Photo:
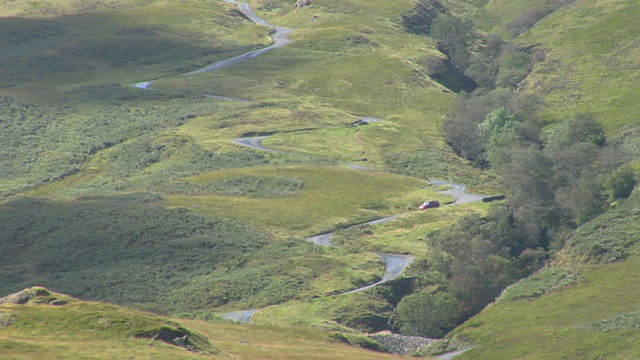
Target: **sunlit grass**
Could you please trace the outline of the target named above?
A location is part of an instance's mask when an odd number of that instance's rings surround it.
[[[185,206],[195,210],[227,217],[296,235],[307,236],[324,231],[332,230],[336,225],[354,223],[380,218],[402,212],[407,208],[408,204],[417,203],[429,192],[422,189],[428,186],[427,182],[411,178],[392,175],[380,172],[370,172],[350,169],[346,167],[261,167],[236,170],[227,170],[205,174],[191,179],[200,182],[234,176],[238,174],[251,174],[263,176],[281,176],[301,180],[304,184],[304,188],[298,191],[298,196],[291,198],[259,199],[240,197],[168,195],[167,204],[174,206]]]

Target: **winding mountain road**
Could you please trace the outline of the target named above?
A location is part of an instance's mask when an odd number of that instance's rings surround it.
[[[267,148],[262,145],[262,141],[271,136],[262,136],[258,137],[252,137],[242,138],[236,139],[231,142],[251,149],[270,152],[279,153],[284,153],[281,151]]]
[[[415,260],[415,256],[410,255],[390,254],[377,254],[385,261],[386,268],[381,280],[375,283],[356,289],[345,292],[339,295],[355,293],[367,290],[374,287],[395,279],[402,275],[405,269]]]
[[[250,309],[252,310],[247,310],[239,311],[223,314],[222,317],[228,320],[230,320],[241,323],[247,323],[251,322],[251,317],[257,313],[261,309]]]
[[[439,191],[440,194],[447,195],[453,197],[455,200],[451,205],[463,204],[473,202],[480,201],[488,196],[484,196],[486,195],[471,194],[466,191],[467,189],[465,185],[451,183],[447,181],[434,179],[429,179],[430,182],[435,185],[448,185],[453,188],[447,190]]]
[[[287,37],[292,33],[293,29],[273,26],[263,19],[254,14],[248,3],[244,3],[233,0],[224,1],[235,4],[242,13],[250,20],[259,25],[271,27],[275,30],[272,36],[273,44],[267,47],[242,54],[235,57],[219,61],[199,69],[182,74],[186,76],[200,74],[237,65],[255,58],[267,52],[282,47],[292,42]],[[361,292],[398,278],[413,261],[415,257],[411,255],[395,254],[377,254],[385,263],[385,270],[380,281],[366,286],[345,292],[337,295],[343,295]],[[466,193],[466,186],[441,180],[429,179],[431,183],[437,185],[451,185],[451,189],[440,191],[441,194],[452,196],[456,200],[450,205],[467,203],[482,200],[485,196]],[[285,154],[285,152],[264,147],[261,142],[270,136],[258,136],[232,140],[235,144],[255,150]],[[222,314],[223,318],[243,323],[249,323],[254,315],[262,309],[252,309]],[[334,232],[316,235],[305,239],[318,245],[328,247],[337,247],[331,242]],[[375,225],[386,223],[394,220],[401,215],[395,215],[389,217],[373,220],[360,224]],[[137,82],[133,86],[140,89],[151,90],[152,85],[160,79]],[[371,117],[359,117],[359,124],[367,124],[382,121],[382,119]],[[214,95],[203,95],[212,98],[230,101],[246,102],[247,100]],[[359,165],[346,163],[346,165],[354,169],[370,171],[375,169]],[[448,359],[469,349],[465,349],[455,353],[446,354],[440,359]]]

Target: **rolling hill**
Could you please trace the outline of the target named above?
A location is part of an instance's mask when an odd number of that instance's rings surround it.
[[[86,300],[101,301],[135,309],[82,301],[42,290],[70,303],[60,308],[43,305],[9,306],[2,317],[16,323],[0,329],[0,338],[16,359],[46,352],[80,356],[135,354],[143,358],[194,356],[182,348],[133,337],[151,327],[185,328],[211,356],[250,358],[385,358],[383,354],[340,345],[336,341],[373,348],[382,346],[361,333],[392,329],[408,335],[429,335],[409,327],[399,314],[415,298],[455,298],[456,317],[444,340],[417,355],[474,346],[459,358],[631,358],[638,356],[635,272],[638,260],[638,189],[613,196],[614,179],[635,179],[640,168],[640,129],[636,117],[639,71],[638,32],[633,20],[640,17],[640,6],[633,0],[521,1],[255,0],[246,5],[233,1],[0,1],[0,125],[0,295],[39,285]],[[478,130],[502,107],[505,123],[518,120],[519,148],[540,153],[550,167],[540,181],[555,191],[540,203],[558,210],[556,224],[519,200],[536,192],[536,164],[514,147],[499,159],[492,147],[514,139],[495,140]],[[591,158],[560,152],[563,124],[593,120],[602,127],[601,142],[579,145]],[[450,129],[469,117],[476,133],[462,144],[478,143],[474,157],[462,151]],[[254,325],[225,324],[220,314],[252,309]],[[89,315],[99,311],[126,317],[116,328]],[[386,254],[412,259],[391,276]],[[462,267],[475,266],[489,277],[461,281]],[[488,282],[480,303],[470,300],[474,283]],[[418,204],[433,198],[447,206],[418,212]],[[466,185],[479,196],[457,202]],[[40,321],[53,324],[69,320],[66,330],[34,324]],[[494,203],[479,201],[485,196],[507,194]],[[328,234],[330,243],[307,241]],[[139,310],[180,318],[171,321]],[[588,197],[566,189],[592,191]],[[87,327],[101,330],[83,337]],[[53,344],[61,332],[65,344]],[[575,199],[598,199],[596,205]]]

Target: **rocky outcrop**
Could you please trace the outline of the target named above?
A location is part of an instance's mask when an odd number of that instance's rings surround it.
[[[141,338],[146,338],[166,343],[175,346],[180,347],[192,352],[202,354],[208,353],[196,345],[196,343],[204,343],[209,344],[205,337],[195,334],[184,328],[176,325],[177,326],[163,326],[156,328],[140,331],[134,335],[134,337]]]
[[[295,7],[294,11],[298,12],[297,11],[305,7],[312,5],[312,0],[298,0],[295,6]]]
[[[26,304],[33,299],[37,297],[45,296],[49,296],[50,292],[43,288],[33,287],[35,288],[29,288],[19,292],[0,298],[0,305],[11,304],[21,305]]]
[[[0,298],[0,305],[10,304],[17,305],[23,305],[31,303],[36,304],[47,304],[57,306],[68,304],[66,300],[56,296],[56,294],[42,287],[31,287],[33,288],[28,288],[16,293]]]

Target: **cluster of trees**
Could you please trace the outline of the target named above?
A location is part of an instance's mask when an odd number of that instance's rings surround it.
[[[497,296],[507,286],[519,278],[539,267],[546,255],[544,250],[525,249],[525,242],[513,216],[506,206],[500,205],[492,208],[487,216],[472,215],[462,218],[456,226],[441,231],[430,239],[431,253],[428,260],[428,272],[421,276],[422,290],[405,297],[399,302],[391,321],[402,333],[432,337],[441,337],[463,321],[480,311]],[[428,281],[434,278],[438,281]]]
[[[629,196],[635,186],[634,171],[623,164],[625,157],[621,150],[608,143],[602,126],[591,114],[578,114],[554,127],[546,135],[541,132],[540,122],[526,112],[514,112],[503,106],[489,112],[481,122],[475,126],[475,136],[478,140],[475,158],[478,166],[489,168],[499,174],[507,196],[506,204],[495,204],[486,216],[472,215],[462,218],[456,226],[442,230],[430,238],[431,253],[428,262],[428,272],[438,272],[445,281],[422,284],[422,290],[401,299],[392,318],[392,322],[402,333],[434,337],[440,337],[465,320],[479,312],[496,298],[505,287],[539,269],[552,254],[563,246],[564,242],[577,226],[605,211],[612,202]],[[479,101],[473,98],[463,98],[460,103]]]
[[[422,279],[432,278],[435,272],[439,281],[423,281],[418,291],[405,297],[398,303],[390,322],[403,333],[440,338],[463,321],[477,313],[496,298],[505,287],[539,269],[552,253],[560,249],[576,227],[602,213],[614,202],[630,195],[635,185],[634,171],[625,164],[625,153],[614,144],[608,143],[603,126],[592,114],[579,113],[543,131],[543,123],[536,115],[541,102],[537,97],[516,91],[535,63],[544,59],[544,53],[535,47],[517,48],[496,35],[480,38],[476,36],[472,25],[449,14],[442,14],[432,22],[431,36],[438,40],[443,51],[480,86],[471,93],[462,93],[445,123],[446,140],[457,154],[482,169],[494,171],[499,176],[507,197],[506,203],[494,205],[486,216],[473,215],[465,217],[455,226],[442,230],[430,238],[431,253]]]
[[[535,63],[544,59],[544,52],[535,45],[523,48],[507,42],[499,34],[491,34],[487,36],[481,36],[472,22],[448,13],[443,13],[433,20],[431,27],[430,36],[437,41],[439,50],[446,54],[464,76],[472,80],[480,87],[487,89],[493,89],[500,87],[512,89],[518,87],[520,83],[527,75]]]
[[[540,121],[535,115],[538,101],[532,96],[496,91],[484,94],[473,94],[462,98],[451,114],[459,116],[449,119],[445,126],[448,141],[457,153],[484,169],[490,168],[500,176],[509,198],[509,206],[518,220],[547,224],[544,228],[570,227],[584,222],[601,213],[609,203],[629,195],[635,184],[632,170],[624,165],[626,156],[619,147],[607,143],[604,129],[592,114],[578,113],[543,134]],[[548,230],[538,229],[532,233],[535,238],[545,238]],[[490,111],[492,105],[503,104]]]

